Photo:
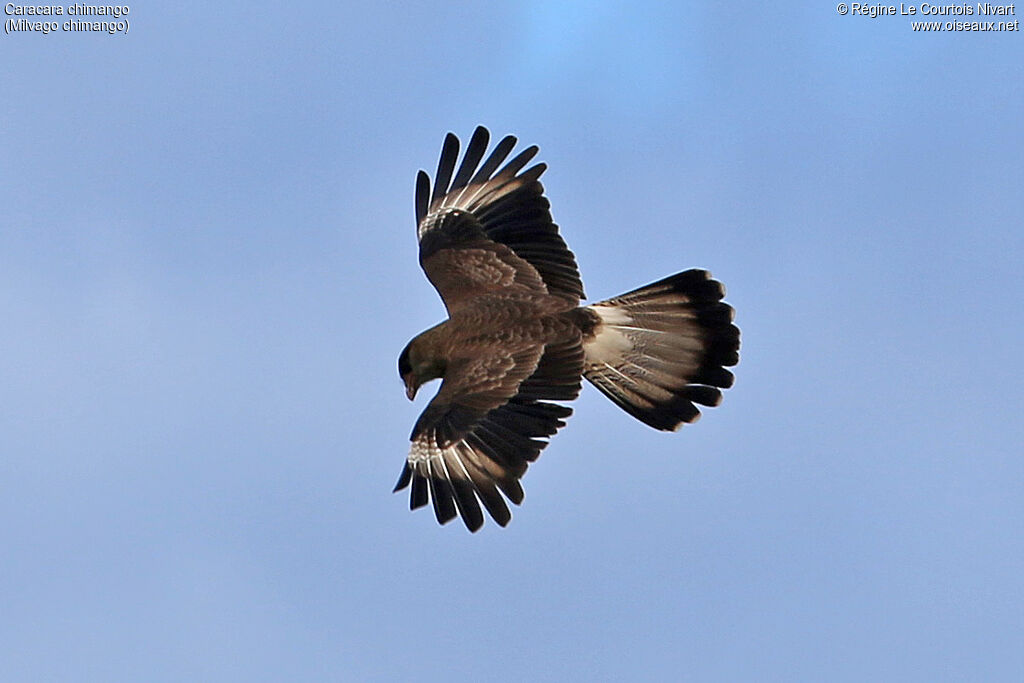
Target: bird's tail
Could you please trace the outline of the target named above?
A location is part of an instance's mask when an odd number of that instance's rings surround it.
[[[674,430],[699,418],[700,412],[696,405],[717,406],[722,400],[721,390],[733,385],[733,375],[726,367],[738,364],[739,330],[733,323],[733,309],[723,301],[724,287],[705,270],[688,270],[614,298],[585,307],[592,327],[585,330],[584,347],[585,359],[584,376],[614,402],[636,418],[657,429]]]

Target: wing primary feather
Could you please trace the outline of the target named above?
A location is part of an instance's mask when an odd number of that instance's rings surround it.
[[[521,458],[514,462],[502,455],[498,449],[498,445],[493,444],[494,437],[490,435],[484,436],[476,432],[468,434],[466,438],[468,446],[481,455],[477,464],[483,470],[496,480],[504,478],[514,479],[523,476],[527,469],[526,461]]]
[[[478,126],[474,132],[468,145],[461,164],[451,187],[451,191],[457,190],[466,186],[485,152],[489,141],[489,132],[484,126]],[[457,200],[453,203],[457,204]]]
[[[474,493],[474,487],[468,474],[456,450],[452,448],[445,451],[441,460],[454,495],[454,499],[460,515],[469,532],[475,532],[482,527],[484,520],[479,504]]]
[[[493,450],[500,466],[512,469],[524,468],[521,463],[523,460],[531,462],[536,459],[545,444],[514,432],[494,421],[485,419],[475,428],[482,440],[486,440]]]
[[[520,505],[524,499],[524,492],[519,481],[514,479],[498,479],[495,483],[507,498],[516,505]]]
[[[418,473],[415,473],[412,479],[412,486],[410,496],[410,510],[414,510],[427,505],[429,500],[428,491],[428,483],[426,478]]]
[[[412,474],[408,461],[404,465],[400,477],[393,490],[393,492],[397,492],[403,489],[409,485]]]
[[[538,180],[541,175],[547,170],[547,163],[541,162],[529,168],[519,176],[524,185],[527,185],[534,181]]]
[[[463,467],[476,489],[477,495],[492,518],[502,527],[506,526],[511,518],[511,513],[497,489],[492,478],[481,467],[475,460],[480,457],[465,441],[461,445],[463,451],[459,456],[459,462]]]
[[[474,184],[488,180],[498,167],[505,159],[514,147],[517,141],[517,137],[509,135],[502,139],[494,149],[488,158],[473,177],[470,182]]]
[[[442,525],[452,520],[457,514],[450,486],[446,477],[435,465],[433,457],[428,465],[429,472],[428,481],[435,514],[438,523]]]
[[[534,145],[525,149],[510,161],[496,174],[495,178],[508,178],[512,177],[530,161],[539,152],[539,147]],[[541,163],[537,166],[543,166]]]
[[[416,207],[416,220],[418,225],[422,222],[427,213],[429,203],[430,189],[430,180],[428,175],[425,171],[421,170],[417,173],[415,199]]]
[[[508,195],[521,187],[516,178],[494,178],[482,183],[475,183],[466,188],[466,194],[460,200],[464,206],[468,207],[481,221],[491,211],[500,208],[493,206],[495,202],[501,205]]]
[[[449,185],[454,168],[459,149],[459,142],[457,137],[452,133],[448,133],[445,139],[438,165],[433,191],[431,198],[431,203],[438,200],[447,193]]]

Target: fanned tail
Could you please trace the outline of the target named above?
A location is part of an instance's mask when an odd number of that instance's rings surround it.
[[[585,362],[584,376],[614,402],[636,418],[659,430],[677,430],[682,424],[695,422],[701,416],[696,404],[716,407],[722,400],[722,390],[733,385],[734,376],[727,368],[738,364],[739,330],[733,323],[734,310],[723,301],[724,287],[705,270],[687,270],[617,297],[584,308],[593,326],[584,341]]]

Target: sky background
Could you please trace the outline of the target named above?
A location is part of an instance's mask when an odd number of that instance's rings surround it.
[[[132,3],[129,34],[0,35],[0,666],[5,681],[538,680],[1018,681],[1024,679],[1024,374],[1021,369],[1024,273],[1024,44],[1021,33],[914,33],[907,17],[840,16],[831,3],[531,3]],[[466,139],[477,124],[540,146],[554,217],[578,259],[589,297],[602,299],[689,267],[706,267],[725,283],[744,337],[736,385],[698,424],[668,435],[646,428],[587,386],[570,421],[524,478],[526,498],[506,530],[490,523],[473,536],[458,521],[444,527],[391,491],[406,455],[410,428],[436,385],[407,402],[395,366],[407,339],[445,317],[440,300],[417,266],[413,198],[415,171],[434,167],[446,131]]]

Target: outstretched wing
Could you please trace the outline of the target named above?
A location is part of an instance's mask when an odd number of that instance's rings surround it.
[[[576,261],[552,220],[539,178],[547,167],[540,163],[520,172],[539,150],[536,146],[526,148],[497,171],[517,143],[514,136],[504,137],[481,165],[490,138],[487,129],[479,126],[472,136],[457,173],[455,169],[459,148],[458,138],[450,133],[446,136],[432,189],[428,175],[423,170],[418,173],[416,191],[416,212],[421,265],[451,314],[465,301],[487,293],[501,292],[512,297],[545,293],[564,298],[576,305],[584,295]]]
[[[394,491],[401,490],[411,483],[410,506],[414,510],[432,501],[438,523],[444,524],[460,514],[469,531],[477,531],[484,521],[479,502],[499,525],[505,526],[512,516],[501,494],[518,505],[524,497],[519,480],[525,473],[529,462],[536,460],[549,437],[563,426],[572,409],[547,400],[571,400],[579,394],[584,359],[581,339],[578,334],[563,341],[516,354],[501,354],[467,364],[446,376],[438,395],[432,400],[413,429],[411,451]],[[516,386],[512,394],[502,397],[513,382]]]

